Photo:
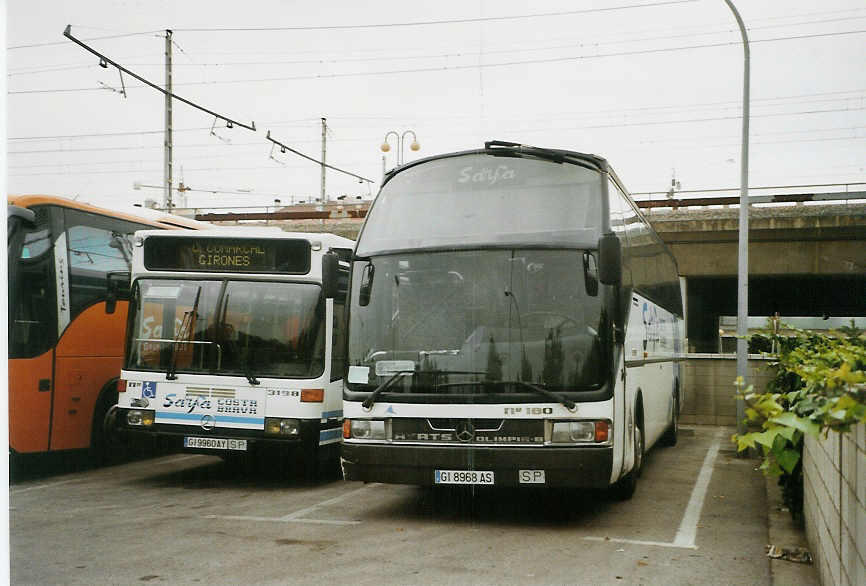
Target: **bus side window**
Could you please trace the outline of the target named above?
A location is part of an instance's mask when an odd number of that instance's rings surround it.
[[[9,358],[28,358],[37,356],[50,348],[57,341],[57,306],[54,299],[56,292],[56,282],[53,272],[54,257],[51,253],[51,231],[49,225],[49,211],[42,209],[37,211],[37,226],[19,226],[16,235],[21,247],[19,258],[10,258],[9,275],[8,317],[9,321]],[[10,250],[14,248],[14,244],[10,242]]]
[[[130,271],[131,251],[126,235],[144,227],[130,222],[126,222],[76,210],[65,210],[65,218],[69,264],[70,312],[72,319],[91,304],[104,300],[107,293],[107,278],[109,273],[121,273]],[[128,283],[124,282],[118,296],[122,299],[128,298]]]
[[[331,353],[330,378],[332,382],[343,378],[346,367],[346,350],[347,346],[345,317],[348,292],[349,269],[352,250],[335,248],[331,250],[339,257],[337,285],[337,294],[334,298],[333,311],[332,342]]]

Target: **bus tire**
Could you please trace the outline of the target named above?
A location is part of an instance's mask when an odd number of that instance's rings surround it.
[[[320,460],[319,447],[318,443],[309,442],[310,444],[302,447],[301,458],[302,475],[304,480],[309,483],[315,483],[319,481],[322,469]]]
[[[671,447],[676,445],[678,441],[678,429],[679,407],[679,393],[675,391],[672,403],[672,417],[670,425],[660,439],[662,445]]]
[[[643,423],[641,419],[636,419],[634,438],[634,448],[635,460],[632,469],[613,486],[613,494],[616,499],[623,501],[631,499],[635,492],[638,480],[642,471],[645,452],[644,449],[644,438]]]
[[[89,452],[89,458],[93,463],[100,464],[108,463],[113,450],[119,445],[114,434],[113,419],[108,417],[111,410],[117,403],[118,399],[115,378],[103,387],[95,404],[93,414]]]

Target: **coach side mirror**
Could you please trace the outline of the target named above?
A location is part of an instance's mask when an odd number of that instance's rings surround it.
[[[617,285],[621,284],[622,278],[622,257],[621,244],[619,239],[614,233],[604,234],[598,241],[599,261],[599,279],[602,284],[609,285]]]
[[[599,286],[598,273],[598,265],[596,257],[592,252],[586,251],[583,254],[583,264],[585,288],[587,295],[594,297],[598,295]]]
[[[334,298],[338,293],[339,265],[339,259],[338,255],[332,252],[328,252],[322,256],[322,285],[325,298]]]
[[[375,269],[374,265],[369,261],[362,270],[361,281],[359,288],[359,306],[365,306],[369,305],[372,288]]]
[[[128,292],[128,285],[130,277],[130,272],[110,272],[106,274],[105,314],[115,314],[118,298],[128,299],[128,295],[123,294]],[[122,290],[121,285],[127,285],[126,290]]]

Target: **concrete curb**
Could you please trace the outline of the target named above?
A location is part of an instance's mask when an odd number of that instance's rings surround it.
[[[781,489],[778,485],[777,478],[766,477],[768,525],[768,544],[784,548],[794,548],[801,547],[809,549],[804,529],[797,526],[792,519],[790,512],[784,507]],[[777,586],[789,586],[795,584],[799,586],[821,586],[815,564],[798,563],[785,560],[768,558],[772,585]]]

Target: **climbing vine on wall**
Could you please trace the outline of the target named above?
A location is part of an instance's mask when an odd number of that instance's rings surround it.
[[[787,328],[791,335],[773,334],[766,336],[772,344],[776,374],[763,392],[758,392],[751,386],[743,389],[742,381],[737,380],[738,394],[745,401],[747,421],[752,432],[732,436],[739,452],[750,448],[759,450],[763,458],[761,468],[766,474],[780,477],[784,497],[795,518],[802,512],[802,450],[805,433],[816,437],[833,432],[845,433],[857,424],[866,422],[866,334],[852,326],[832,335],[827,335]]]

